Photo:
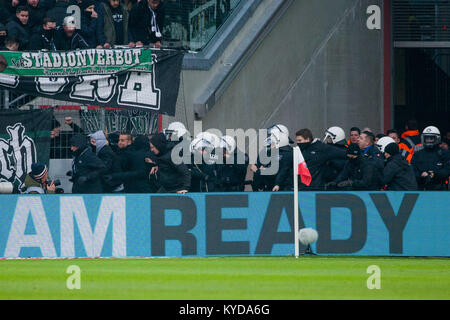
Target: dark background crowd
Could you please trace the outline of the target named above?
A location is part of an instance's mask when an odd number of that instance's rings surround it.
[[[72,193],[175,193],[200,192],[285,191],[293,191],[293,147],[299,146],[312,178],[310,185],[304,185],[299,178],[299,190],[304,191],[341,190],[404,191],[448,191],[450,176],[450,131],[441,136],[440,130],[432,125],[419,132],[415,119],[408,121],[402,133],[392,129],[383,134],[375,134],[368,128],[351,128],[347,135],[341,127],[329,127],[323,139],[316,139],[308,127],[295,132],[295,141],[290,139],[286,126],[276,125],[268,129],[266,144],[262,151],[269,155],[277,150],[276,160],[279,166],[276,171],[270,172],[271,163],[264,162],[260,156],[255,164],[249,163],[249,157],[236,147],[236,140],[231,136],[218,137],[205,131],[191,140],[183,124],[175,121],[160,133],[151,136],[143,135],[134,136],[128,133],[106,133],[102,131],[87,135],[68,118],[65,122],[74,130],[67,144],[73,159],[72,168],[67,174],[73,184]],[[59,190],[49,178],[46,166],[38,163],[33,165],[25,183],[28,192],[36,192],[36,187],[41,188],[39,193],[52,192]],[[189,139],[190,161],[178,163],[173,156],[173,148]],[[179,148],[175,153],[182,154],[186,149]],[[53,140],[59,136],[52,131]]]
[[[162,33],[165,21],[164,1],[159,0],[39,0],[0,0],[0,49],[16,51],[30,50],[69,50],[93,48],[111,48],[115,46],[146,46],[161,47]],[[193,5],[198,0],[188,0]]]

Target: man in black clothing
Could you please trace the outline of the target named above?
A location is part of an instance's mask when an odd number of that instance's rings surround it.
[[[150,179],[149,175],[151,167],[145,160],[148,156],[149,150],[149,139],[144,135],[139,135],[134,138],[133,143],[121,149],[119,155],[121,163],[122,172],[113,174],[111,174],[111,181],[122,181],[124,185],[126,193],[152,193],[156,192],[156,188],[154,184]]]
[[[165,135],[160,132],[151,138],[150,143],[151,152],[153,153],[156,164],[158,167],[157,176],[158,174],[158,182],[161,186],[158,192],[163,193],[167,192],[170,193],[174,192],[183,194],[189,191],[191,184],[191,175],[189,170],[185,164],[175,164],[171,158],[171,150],[168,145]]]
[[[216,187],[217,179],[217,170],[215,160],[211,156],[214,150],[213,144],[205,139],[197,138],[191,142],[191,163],[187,166],[191,174],[191,183],[190,192],[214,192]],[[167,143],[169,146],[173,144],[173,141]]]
[[[111,149],[103,131],[100,130],[90,135],[90,142],[94,153],[102,160],[106,167],[105,174],[102,180],[103,189],[105,193],[115,193],[124,191],[124,186],[120,181],[116,182],[112,181],[112,178],[108,180],[104,178],[111,174],[120,173],[121,171],[120,162],[118,157]]]
[[[157,48],[161,48],[162,35],[162,31],[164,27],[164,14],[165,16],[164,3],[160,0],[143,0],[134,5],[130,13],[129,21],[130,21],[129,27],[134,41],[135,41],[137,46],[147,45],[151,45]]]
[[[375,175],[375,166],[369,155],[362,155],[358,144],[352,143],[347,147],[347,155],[348,159],[343,169],[334,181],[330,182],[325,185],[326,189],[332,189],[335,187],[346,190],[377,190],[379,185]]]
[[[55,33],[55,45],[57,50],[68,51],[78,49],[85,49],[89,48],[89,45],[79,33],[75,27],[75,19],[71,16],[67,16],[69,17],[64,18],[63,27],[58,29]]]
[[[56,51],[56,47],[54,41],[54,36],[56,25],[55,18],[47,17],[43,19],[43,24],[39,30],[32,35],[30,41],[29,50],[41,50]]]
[[[399,152],[399,147],[394,141],[384,148],[384,156],[387,160],[383,172],[383,177],[382,181],[386,188],[386,190],[393,191],[413,191],[418,189],[417,183],[415,178],[414,173],[408,162],[403,158]]]
[[[4,24],[0,23],[0,50],[4,50],[6,49],[5,44],[5,42],[7,38],[7,30]]]
[[[296,141],[302,153],[312,178],[310,186],[307,186],[302,183],[299,183],[299,189],[310,190],[323,190],[325,184],[323,176],[326,165],[328,161],[338,159],[345,159],[347,158],[345,150],[341,150],[322,143],[318,139],[314,139],[311,130],[307,129],[302,129],[296,132]]]
[[[8,33],[8,37],[14,37],[19,40],[19,51],[28,50],[29,41],[31,34],[31,30],[28,22],[29,20],[29,10],[23,6],[19,6],[16,11],[16,15],[8,22],[6,26]]]
[[[449,150],[440,148],[441,139],[440,132],[435,126],[429,126],[423,130],[421,137],[422,144],[414,153],[411,162],[420,190],[447,190],[446,182],[450,175],[450,154]]]
[[[41,0],[27,0],[27,8],[29,11],[29,19],[28,23],[32,32],[40,28],[43,22],[43,20],[46,14],[46,9],[41,6],[40,1]]]
[[[76,0],[57,0],[52,8],[48,10],[46,15],[55,19],[57,27],[62,27],[63,25],[64,18],[69,15],[67,12],[68,7],[71,5],[75,5],[77,4]]]
[[[102,161],[96,156],[88,146],[86,136],[81,134],[77,134],[72,137],[70,144],[73,155],[72,170],[66,174],[71,177],[71,181],[73,182],[72,193],[86,194],[91,193],[103,193],[101,178],[105,174],[106,167]]]
[[[243,153],[238,149],[236,148],[236,144],[233,137],[229,136],[225,136],[220,139],[221,143],[220,147],[222,152],[217,155],[223,157],[222,163],[216,163],[217,177],[217,190],[224,192],[240,192],[244,191],[246,174],[249,161],[248,155]]]

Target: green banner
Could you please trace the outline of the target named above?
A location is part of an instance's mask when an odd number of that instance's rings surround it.
[[[90,49],[71,51],[56,51],[22,52],[0,51],[0,71],[4,74],[23,76],[42,76],[46,77],[73,76],[93,74],[114,74],[123,71],[152,72],[152,54],[150,49],[142,48],[130,48],[128,49]]]

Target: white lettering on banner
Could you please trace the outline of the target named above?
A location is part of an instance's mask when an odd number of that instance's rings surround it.
[[[101,203],[93,233],[88,217],[85,205],[82,197],[78,196],[72,197],[60,197],[60,203],[61,257],[75,257],[74,219],[76,219],[77,224],[86,253],[87,257],[93,257],[100,256],[108,228],[111,219],[111,215],[113,216],[112,223],[112,255],[115,257],[122,257],[126,256],[126,196],[106,196],[102,197]]]
[[[147,108],[159,110],[160,106],[160,89],[157,89],[155,85],[155,80],[153,76],[153,72],[149,73],[133,72],[129,72],[127,76],[124,84],[119,86],[120,87],[119,91],[118,102],[120,104],[130,105],[130,106]]]
[[[16,208],[13,219],[4,255],[6,257],[11,257],[15,258],[20,256],[20,251],[22,247],[39,247],[43,257],[57,257],[56,252],[46,217],[42,202],[40,197],[30,197],[18,197]],[[36,234],[25,234],[26,224],[31,213],[31,215]]]
[[[5,74],[2,74],[0,78],[0,85],[12,88],[15,88],[19,85],[18,76],[13,76]]]
[[[33,140],[25,135],[25,127],[21,123],[17,123],[13,126],[8,126],[7,130],[10,136],[9,145],[12,147],[15,160],[15,173],[16,177],[23,178],[31,169],[31,164],[37,160],[36,152],[36,148]]]
[[[54,95],[55,94],[61,93],[64,88],[64,86],[68,84],[69,83],[68,78],[64,77],[37,77],[35,78],[36,86],[36,90],[41,93],[46,94]]]
[[[75,83],[70,94],[70,97],[76,99],[80,99],[92,101],[108,102],[113,96],[115,92],[115,88],[117,83],[117,76],[113,75],[92,75],[88,76],[79,76],[77,83]]]

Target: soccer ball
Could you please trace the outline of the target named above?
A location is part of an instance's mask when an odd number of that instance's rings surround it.
[[[304,228],[299,230],[299,240],[302,244],[306,246],[317,241],[318,237],[318,232],[315,230],[311,228]]]

